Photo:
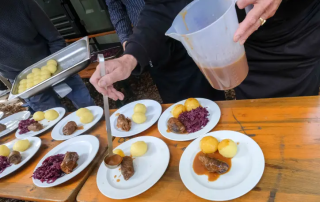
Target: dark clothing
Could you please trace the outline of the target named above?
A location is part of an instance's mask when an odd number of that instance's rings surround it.
[[[11,0],[7,1],[1,1],[0,12],[0,74],[9,79],[14,79],[23,70],[27,67],[37,62],[51,54],[65,47],[66,45],[63,38],[55,28],[47,16],[34,0]]]
[[[108,7],[108,12],[109,10],[111,20],[122,44],[126,41],[128,40],[129,36],[133,33],[132,29],[132,25],[136,26],[138,22],[138,18],[141,11],[144,5],[144,0],[106,0],[106,3]]]
[[[296,0],[289,0],[282,3],[274,17],[268,19],[266,24],[250,36],[245,45],[249,68],[249,73],[247,77],[241,85],[235,89],[237,99],[265,98],[276,97],[305,96],[318,95],[319,91],[320,59],[320,1],[316,0],[308,0],[304,1]]]
[[[150,72],[152,77],[158,88],[160,94],[164,103],[173,103],[191,97],[201,97],[213,100],[225,100],[224,92],[213,89],[194,62],[180,42],[165,36],[165,32],[168,30],[176,16],[191,0],[169,1],[162,0],[164,1],[145,1],[146,3],[144,8],[140,14],[138,25],[134,27],[133,32],[128,41],[126,47],[125,54],[133,55],[138,61],[140,65],[140,67],[135,68],[134,73],[140,73],[143,71],[150,65]]]

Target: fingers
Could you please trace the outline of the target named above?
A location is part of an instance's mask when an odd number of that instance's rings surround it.
[[[260,24],[257,23],[262,15],[264,13],[265,9],[263,5],[261,4],[256,4],[253,9],[249,12],[248,13],[244,21],[240,23],[239,27],[236,32],[234,36],[234,40],[235,42],[239,42],[239,41],[244,43],[245,41],[253,32],[254,31],[259,28]]]
[[[255,0],[238,0],[237,3],[237,4],[239,8],[239,9],[243,9],[249,5],[251,5],[255,3],[257,1]]]
[[[124,98],[124,94],[122,92],[118,91],[114,88],[112,88],[113,93],[117,96],[119,100],[123,100]]]
[[[95,71],[91,77],[90,79],[90,83],[95,87],[98,92],[104,95],[108,94],[107,93],[106,89],[105,88],[101,88],[98,84],[98,83],[100,79],[100,69],[98,65]]]
[[[109,86],[115,83],[116,82],[126,79],[125,73],[121,71],[124,68],[116,68],[112,71],[110,71],[110,72],[100,79],[98,85],[101,87]]]
[[[115,101],[119,99],[119,100],[123,100],[124,98],[124,97],[123,93],[120,92],[116,90],[113,86],[109,86],[108,88],[107,86],[107,94],[106,94],[107,96]]]

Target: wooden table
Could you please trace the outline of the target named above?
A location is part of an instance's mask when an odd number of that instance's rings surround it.
[[[269,99],[238,101],[230,101],[218,102],[222,112],[222,116],[219,123],[214,130],[231,130],[241,132],[253,138],[260,146],[264,154],[266,162],[263,177],[253,190],[234,201],[241,202],[275,202],[320,202],[320,97],[301,97],[299,98]],[[153,136],[158,137],[165,141],[169,147],[170,151],[170,160],[169,165],[165,173],[159,181],[151,188],[145,192],[133,198],[124,200],[113,200],[106,197],[99,192],[96,183],[96,176],[99,165],[93,171],[77,196],[77,201],[86,201],[95,202],[102,201],[106,202],[110,201],[143,202],[163,202],[167,201],[184,202],[206,201],[193,194],[185,187],[180,178],[179,171],[179,160],[185,148],[189,145],[190,141],[186,142],[178,142],[169,140],[161,136],[157,129],[157,124],[139,135],[144,136]],[[116,146],[123,142],[123,138],[116,138],[113,143]],[[165,105],[162,109],[166,109],[170,105]]]
[[[100,143],[100,147],[96,157],[89,166],[74,178],[58,186],[51,188],[40,188],[35,186],[32,181],[31,177],[36,166],[41,159],[53,148],[62,142],[53,140],[51,136],[51,130],[39,136],[42,140],[42,144],[39,150],[36,154],[32,159],[19,169],[15,172],[1,179],[0,180],[0,197],[20,199],[32,201],[68,201],[72,202],[76,200],[75,199],[80,189],[99,160],[102,158],[106,151],[107,145],[107,139],[105,127],[105,121],[100,121],[97,125],[90,130],[85,133],[94,135],[99,138]],[[8,142],[15,139],[15,133],[10,134],[10,135],[0,138],[0,144]]]
[[[97,66],[98,66],[99,63],[97,62],[93,62],[95,63],[90,63],[89,66],[84,69],[78,73],[80,77],[84,79],[85,78],[90,78],[95,71]]]

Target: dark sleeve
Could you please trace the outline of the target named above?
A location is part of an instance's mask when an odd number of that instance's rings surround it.
[[[66,46],[65,40],[64,39],[57,30],[52,23],[48,17],[39,5],[33,0],[24,0],[28,9],[29,16],[35,27],[41,36],[44,37],[48,44],[51,53],[57,52]]]
[[[106,0],[106,2],[112,23],[114,26],[118,36],[122,44],[126,41],[127,41],[129,37],[132,33],[132,27],[131,22],[128,16],[125,8],[121,0]]]
[[[135,69],[133,73],[140,73],[149,65],[154,68],[158,68],[168,63],[170,59],[173,50],[172,45],[172,39],[166,36],[165,37],[165,32],[169,29],[174,19],[179,12],[188,4],[188,0],[182,0],[180,1],[172,1],[161,3],[157,3],[147,2],[144,8],[140,14],[139,19],[138,25],[133,29],[133,33],[128,40],[124,54],[129,54],[134,56],[137,60],[140,66],[140,67]]]

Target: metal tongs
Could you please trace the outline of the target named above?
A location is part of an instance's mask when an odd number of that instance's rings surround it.
[[[110,165],[106,163],[110,161],[106,161],[113,156],[117,155],[119,156],[118,154],[114,154],[113,151],[113,143],[111,131],[110,114],[109,109],[108,96],[103,95],[104,106],[105,118],[106,122],[106,126],[108,145],[108,153],[104,158],[104,163],[106,167],[112,169],[116,168],[120,165],[121,161],[120,162],[119,164],[115,165]],[[103,55],[104,54],[98,54],[98,59],[100,67],[100,75],[101,77],[105,76],[106,72],[105,71],[105,59]],[[119,159],[121,158],[122,159],[121,155],[120,158],[118,157]]]

